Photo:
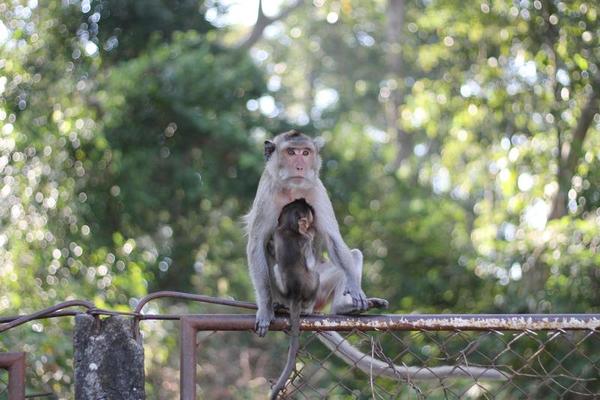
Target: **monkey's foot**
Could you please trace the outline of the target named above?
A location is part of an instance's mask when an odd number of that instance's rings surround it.
[[[368,309],[376,308],[379,309],[387,309],[389,305],[389,303],[387,300],[379,298],[369,298],[367,299],[368,303]]]
[[[360,315],[371,309],[387,309],[389,304],[387,300],[379,298],[369,298],[365,300],[369,307],[365,309],[360,309],[354,308],[350,305],[346,304],[336,308],[332,308],[332,314],[353,315]]]

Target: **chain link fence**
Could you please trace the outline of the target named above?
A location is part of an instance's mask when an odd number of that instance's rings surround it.
[[[1,369],[0,370],[0,400],[7,400],[8,398],[8,371]]]
[[[600,333],[591,331],[509,332],[456,330],[439,332],[420,331],[412,332],[363,332],[353,331],[344,335],[345,339],[353,344],[367,355],[373,356],[391,365],[414,366],[432,373],[433,379],[423,380],[400,377],[396,380],[378,375],[359,372],[356,364],[347,366],[330,351],[324,351],[315,340],[315,334],[305,334],[295,377],[288,385],[288,393],[299,398],[373,398],[382,399],[414,397],[439,399],[480,398],[504,399],[527,398],[537,399],[595,397],[600,393]],[[489,380],[469,371],[468,366],[500,371],[505,378],[500,380]],[[435,368],[443,365],[458,366],[457,376],[436,376]]]
[[[329,323],[322,320],[318,328],[318,319],[304,321],[301,343],[295,369],[285,388],[285,398],[300,399],[600,399],[600,332],[596,324],[553,323],[547,324],[525,320],[521,326],[500,325],[459,323],[453,328],[451,323],[395,326],[373,325],[371,319],[356,318],[343,326],[336,323],[328,325],[340,331],[341,338],[363,354],[351,361],[340,342],[331,339],[326,347],[322,342],[324,329]],[[252,317],[241,323],[232,323],[237,318],[211,316],[203,320],[189,321],[183,325],[192,326],[194,333],[195,368],[193,388],[186,387],[185,374],[190,365],[183,355],[189,340],[182,340],[182,398],[265,398],[271,384],[278,376],[286,361],[288,336],[278,332],[270,332],[266,340],[253,338],[248,325],[254,322]],[[284,318],[275,324],[274,330],[286,329]],[[230,364],[238,355],[239,367]]]
[[[380,315],[364,316],[314,315],[301,318],[301,346],[293,373],[283,393],[286,398],[299,399],[600,399],[600,314],[556,314],[552,315]],[[71,316],[82,314],[63,309],[76,306],[88,308],[86,313],[96,317],[121,315],[133,318],[132,336],[140,336],[138,324],[145,320],[178,320],[180,324],[180,399],[264,399],[285,364],[289,337],[280,332],[289,329],[288,319],[280,317],[275,319],[266,338],[258,338],[254,332],[255,314],[162,315],[142,314],[143,305],[154,299],[169,297],[254,310],[255,304],[175,292],[156,292],[144,298],[133,312],[121,313],[98,309],[87,301],[68,301],[25,316],[0,318],[0,333],[37,319]],[[25,391],[25,353],[0,353],[0,400],[11,398],[10,391]],[[50,390],[27,392],[27,398],[57,398]]]

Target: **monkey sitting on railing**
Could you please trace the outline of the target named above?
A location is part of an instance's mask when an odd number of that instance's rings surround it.
[[[331,201],[319,176],[322,161],[319,155],[323,143],[293,129],[264,142],[264,153],[266,164],[260,179],[253,205],[244,219],[248,238],[247,255],[250,276],[255,290],[258,309],[256,314],[255,329],[259,336],[265,336],[275,316],[274,309],[277,288],[271,277],[276,261],[270,245],[278,225],[278,219],[284,206],[299,199],[303,199],[312,207],[314,220],[312,226],[313,236],[311,248],[319,281],[314,309],[320,311],[330,302],[332,314],[360,314],[372,308],[387,308],[388,303],[385,299],[367,298],[361,286],[363,263],[362,253],[357,249],[350,249],[343,240]],[[445,366],[426,368],[389,364],[361,352],[335,332],[320,332],[317,337],[329,348],[350,365],[366,372],[399,380],[422,379],[439,379],[447,377],[475,376],[480,379],[502,379],[503,375],[498,370],[464,366],[449,367]],[[324,248],[328,256],[324,257]]]
[[[303,199],[299,199],[283,207],[273,239],[276,264],[272,267],[271,282],[273,298],[276,303],[289,309],[291,334],[288,356],[285,366],[272,390],[271,399],[275,400],[283,388],[293,369],[299,347],[300,319],[300,312],[311,313],[315,304],[319,287],[319,275],[315,268],[316,264],[313,247],[314,231],[313,227],[314,215],[312,207]]]

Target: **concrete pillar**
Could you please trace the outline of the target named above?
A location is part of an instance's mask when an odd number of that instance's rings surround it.
[[[115,316],[102,319],[85,314],[80,314],[75,317],[74,348],[75,398],[79,400],[145,400],[144,379],[144,353],[142,343],[136,341],[132,333],[133,319]]]

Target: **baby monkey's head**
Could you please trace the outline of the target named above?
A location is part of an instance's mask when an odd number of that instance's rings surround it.
[[[312,227],[314,219],[314,210],[303,198],[294,201],[284,206],[278,220],[278,226],[281,228],[288,229],[306,236],[310,228]]]

